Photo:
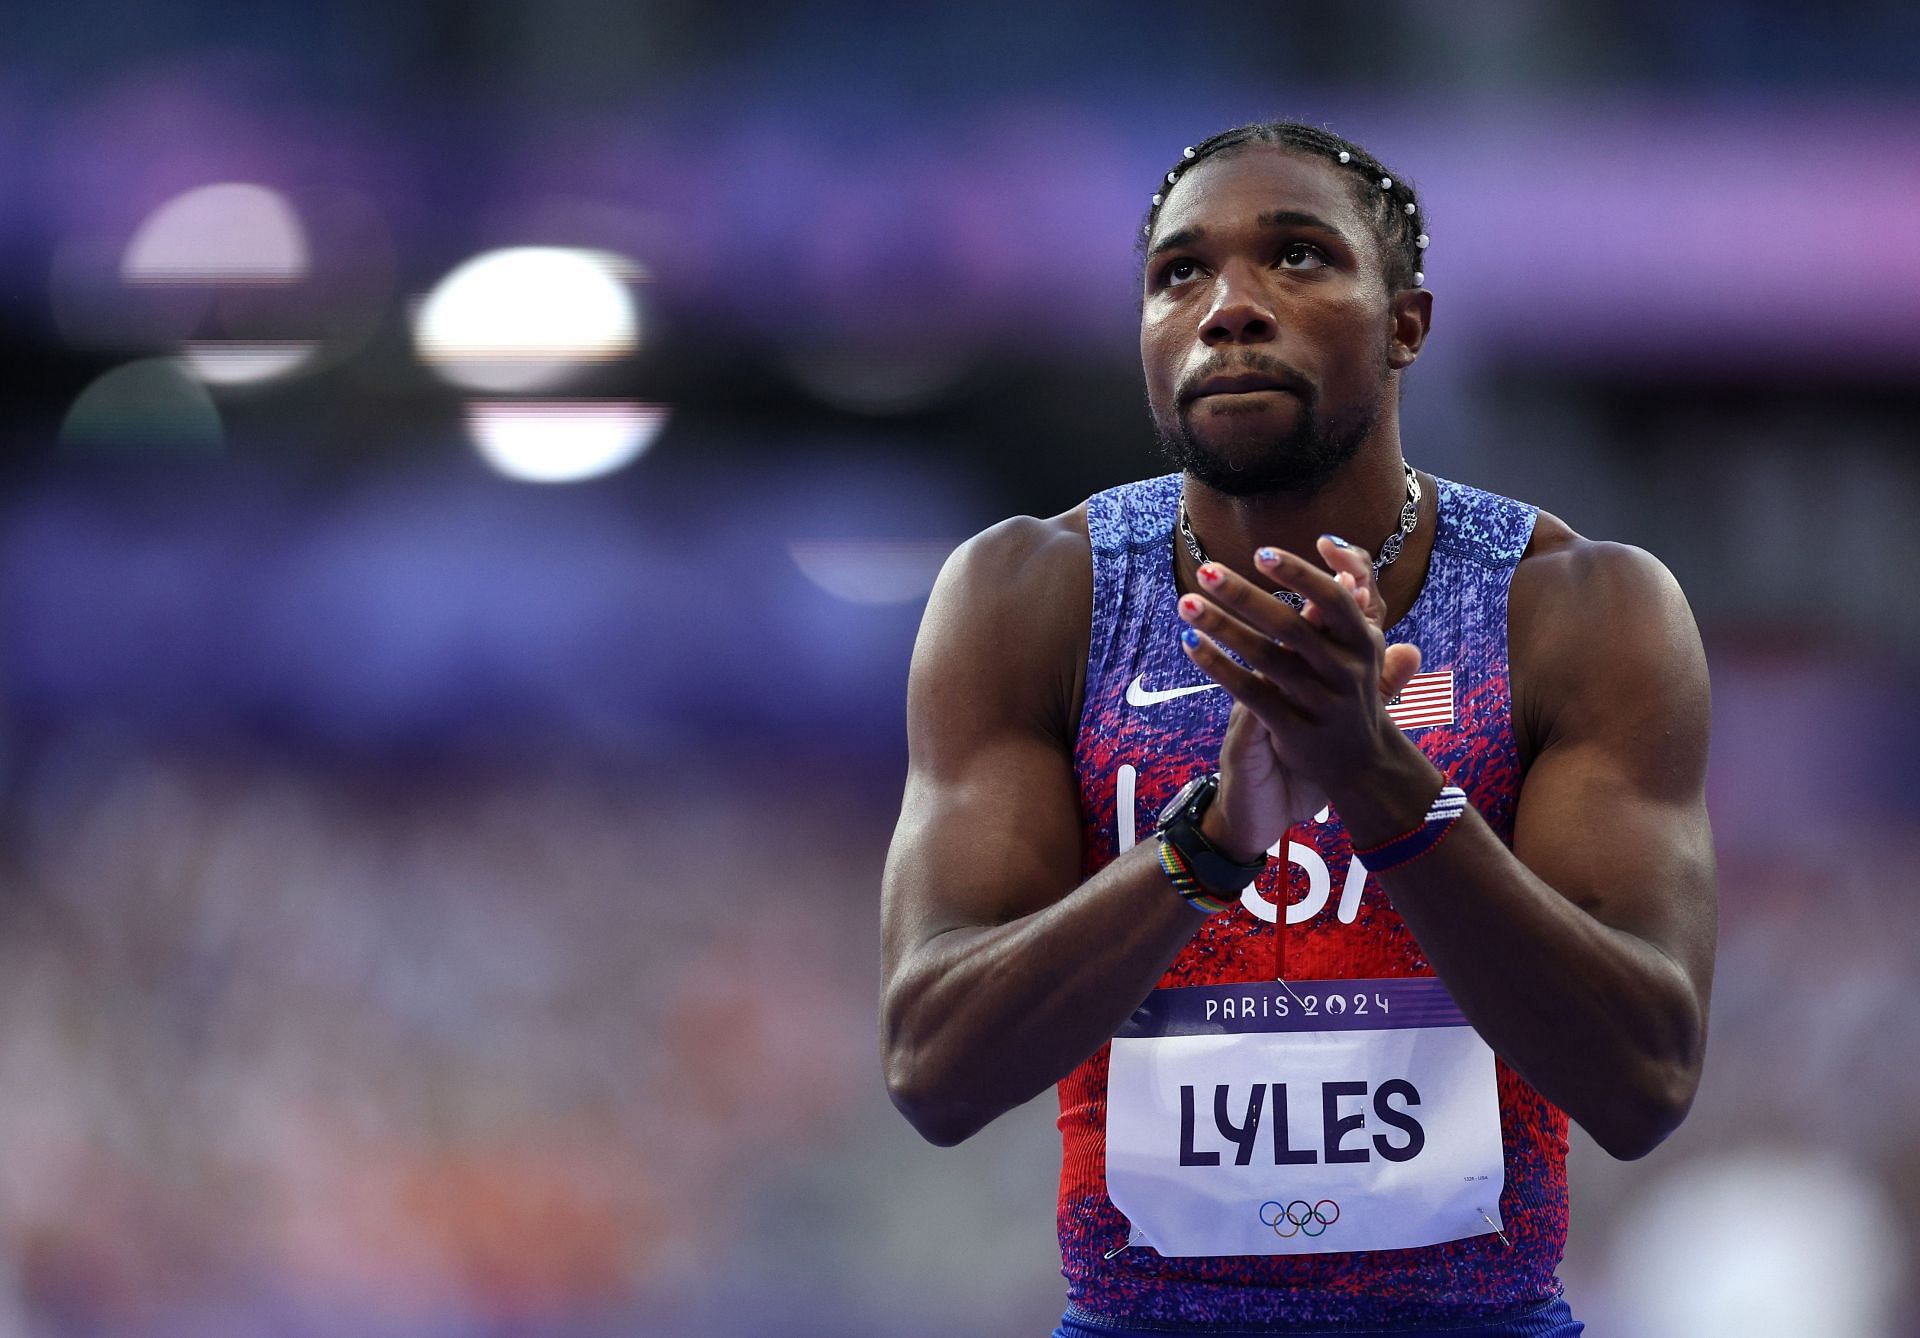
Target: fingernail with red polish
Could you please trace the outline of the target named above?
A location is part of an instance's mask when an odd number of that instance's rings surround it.
[[[1215,564],[1210,562],[1201,565],[1198,569],[1199,580],[1210,586],[1218,583],[1222,577],[1222,570]]]
[[[1179,606],[1181,613],[1188,617],[1197,617],[1201,611],[1201,603],[1194,595],[1185,595],[1180,598]]]

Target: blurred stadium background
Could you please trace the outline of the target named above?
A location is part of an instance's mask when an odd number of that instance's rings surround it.
[[[1569,1292],[1597,1335],[1909,1335],[1920,1246],[1920,940],[1915,515],[1920,342],[1920,8],[1620,0],[1193,9],[1141,3],[777,9],[668,0],[265,5],[73,0],[0,14],[0,871],[0,1335],[1040,1334],[1059,1314],[1050,1097],[951,1152],[921,1146],[882,1093],[875,1030],[877,882],[903,775],[904,671],[926,588],[953,543],[1011,512],[1050,514],[1109,484],[1156,471],[1137,378],[1132,241],[1155,178],[1182,146],[1230,123],[1280,114],[1330,123],[1410,174],[1430,208],[1436,334],[1411,381],[1404,438],[1421,467],[1542,503],[1586,533],[1644,544],[1676,570],[1705,630],[1717,699],[1711,802],[1722,861],[1724,926],[1707,1078],[1689,1125],[1646,1161],[1620,1166],[1578,1138]]]

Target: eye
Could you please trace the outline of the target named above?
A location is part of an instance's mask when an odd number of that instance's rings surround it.
[[[1310,243],[1296,241],[1285,244],[1280,254],[1279,261],[1282,268],[1297,269],[1310,269],[1323,267],[1328,263],[1325,253]]]
[[[1197,261],[1187,258],[1174,259],[1159,271],[1159,286],[1164,287],[1183,284],[1198,276],[1202,269]]]

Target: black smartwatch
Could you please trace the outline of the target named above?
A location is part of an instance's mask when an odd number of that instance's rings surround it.
[[[1160,837],[1174,847],[1192,869],[1194,877],[1209,891],[1233,898],[1266,868],[1267,857],[1264,853],[1255,862],[1243,864],[1234,860],[1211,845],[1200,831],[1201,820],[1217,796],[1220,784],[1220,773],[1214,772],[1196,778],[1185,785],[1161,812],[1156,826]]]

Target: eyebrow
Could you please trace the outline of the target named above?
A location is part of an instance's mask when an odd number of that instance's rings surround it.
[[[1308,212],[1295,210],[1275,210],[1260,214],[1256,221],[1259,227],[1270,230],[1292,227],[1309,227],[1327,232],[1343,241],[1347,240],[1341,230],[1318,216]],[[1188,227],[1169,232],[1152,246],[1147,257],[1150,261],[1164,251],[1187,246],[1203,240],[1206,234],[1204,228]]]

